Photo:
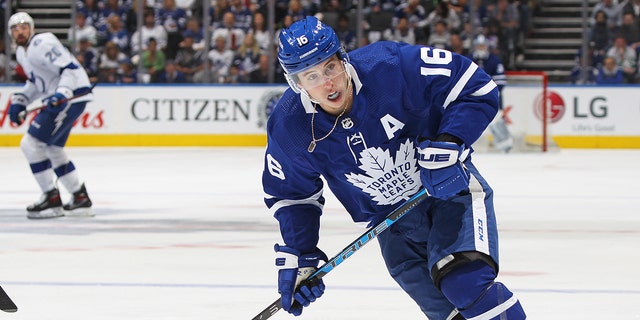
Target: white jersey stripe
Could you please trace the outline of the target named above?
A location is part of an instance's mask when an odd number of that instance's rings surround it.
[[[492,319],[496,317],[514,305],[518,302],[518,299],[513,296],[507,300],[499,305],[491,309],[484,313],[472,318],[466,319],[469,320],[488,320]]]
[[[468,82],[469,80],[476,71],[478,67],[476,63],[471,63],[465,72],[455,85],[453,89],[449,93],[444,103],[443,108],[447,109],[447,107],[452,101],[456,100],[461,92]]]
[[[271,215],[274,215],[277,210],[284,207],[295,205],[308,204],[316,206],[322,210],[323,208],[323,204],[319,202],[319,199],[323,193],[321,189],[320,191],[308,198],[296,200],[282,200],[277,202],[268,210]],[[265,198],[269,199],[272,198],[270,195],[266,195]]]

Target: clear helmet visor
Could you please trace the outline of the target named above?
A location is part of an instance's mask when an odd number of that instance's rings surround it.
[[[315,88],[322,86],[331,81],[335,82],[343,79],[346,72],[345,62],[337,57],[333,56],[315,65],[298,72],[290,74],[287,74],[287,79],[291,87],[298,91],[304,90],[305,91],[313,90]]]

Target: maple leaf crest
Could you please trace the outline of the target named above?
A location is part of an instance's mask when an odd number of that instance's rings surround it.
[[[385,205],[394,204],[403,199],[407,199],[411,195],[415,193],[421,184],[415,157],[415,149],[411,141],[407,138],[407,142],[401,144],[395,155],[395,160],[391,155],[389,150],[384,150],[378,147],[367,148],[359,154],[361,163],[359,167],[366,174],[354,173],[350,173],[345,175],[348,181],[368,194],[380,205]]]

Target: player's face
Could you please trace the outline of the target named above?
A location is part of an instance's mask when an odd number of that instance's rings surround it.
[[[17,24],[11,27],[11,34],[17,45],[21,46],[25,46],[30,38],[31,34],[30,35],[31,31],[30,26],[28,23],[20,23],[22,24]]]
[[[327,112],[336,115],[340,114],[346,107],[349,107],[352,102],[352,95],[348,91],[352,89],[348,84],[350,80],[347,75],[344,63],[335,56],[307,70],[300,72],[297,76],[299,85],[306,90],[311,98],[319,103],[322,108]]]

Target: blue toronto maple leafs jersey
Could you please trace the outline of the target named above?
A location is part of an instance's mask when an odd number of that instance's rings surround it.
[[[342,116],[333,132],[319,142],[312,153],[307,150],[312,139],[311,118],[314,108],[309,100],[289,89],[285,92],[270,116],[267,127],[268,144],[266,149],[263,182],[266,205],[279,222],[281,234],[286,245],[304,252],[311,252],[318,243],[320,219],[324,202],[323,192],[324,180],[355,222],[374,223],[382,220],[385,215],[422,188],[417,161],[417,138],[435,139],[440,134],[447,133],[461,138],[468,147],[479,137],[498,111],[498,91],[490,76],[469,59],[442,49],[391,42],[377,42],[349,53],[351,65],[347,70],[352,76],[354,95],[353,106],[349,113]],[[315,137],[322,137],[331,131],[336,118],[317,107],[314,123]]]

